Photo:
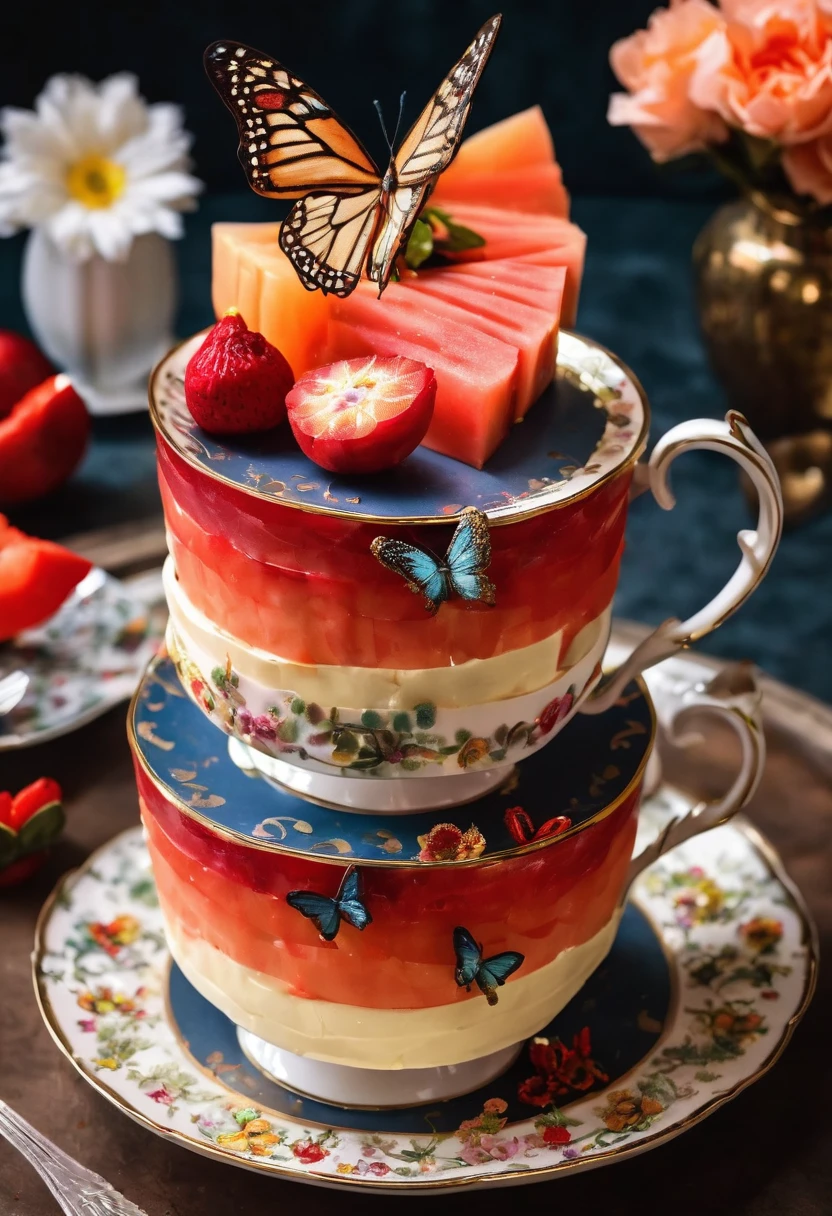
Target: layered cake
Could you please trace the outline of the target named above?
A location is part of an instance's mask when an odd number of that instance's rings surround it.
[[[485,24],[381,170],[316,92],[276,61],[240,44],[216,43],[206,52],[207,73],[238,123],[241,162],[255,191],[292,203],[282,224],[216,225],[212,250],[216,326],[173,350],[154,372],[150,396],[170,554],[165,570],[170,658],[152,665],[130,715],[143,817],[172,953],[189,981],[238,1025],[244,1049],[259,1065],[303,1088],[299,1060],[343,1070],[413,1070],[410,1095],[448,1095],[464,1062],[485,1061],[478,1081],[507,1065],[519,1042],[553,1018],[605,955],[614,937],[626,889],[654,717],[644,686],[626,679],[687,640],[663,635],[597,697],[635,464],[647,443],[648,407],[637,379],[604,348],[572,332],[585,240],[572,223],[548,128],[537,107],[461,141],[463,127],[500,23]],[[704,422],[666,441],[652,488],[670,506],[664,467],[691,445],[727,449],[749,470],[772,512],[776,506],[753,443],[740,426]],[[702,633],[732,610],[763,574],[777,541],[774,527],[762,539],[745,533],[745,571],[694,622]],[[362,1085],[331,1074],[307,1082],[318,1095],[356,1094]],[[441,1087],[423,1079],[430,1069],[449,1070]]]

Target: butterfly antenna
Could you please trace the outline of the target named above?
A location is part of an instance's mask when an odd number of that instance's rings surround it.
[[[393,147],[385,125],[381,104],[378,99],[374,99],[373,104],[376,110],[384,137],[391,155],[393,154]]]
[[[406,91],[401,92],[397,122],[393,138],[393,146],[397,143],[399,131],[401,126],[406,95]]]

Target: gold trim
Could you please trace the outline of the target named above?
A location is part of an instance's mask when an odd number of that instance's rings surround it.
[[[786,871],[773,845],[741,816],[733,824],[749,841],[790,895],[803,928],[802,944],[807,948],[806,980],[798,1007],[787,1022],[777,1043],[756,1071],[676,1125],[642,1138],[639,1142],[622,1145],[587,1157],[559,1161],[551,1165],[500,1174],[484,1173],[455,1178],[433,1176],[420,1182],[399,1180],[392,1182],[353,1176],[289,1169],[278,1163],[240,1158],[211,1144],[198,1142],[175,1130],[166,1128],[134,1109],[98,1075],[87,1071],[84,1062],[75,1056],[58,1023],[42,980],[41,966],[45,950],[45,932],[52,910],[66,887],[81,877],[99,855],[133,828],[119,834],[93,852],[79,868],[63,876],[45,902],[36,923],[32,965],[33,982],[39,1011],[54,1042],[80,1075],[118,1109],[148,1131],[215,1160],[298,1182],[308,1179],[338,1189],[375,1189],[404,1195],[484,1184],[490,1187],[512,1185],[532,1179],[550,1177],[564,1170],[581,1170],[608,1163],[614,1157],[634,1157],[672,1139],[705,1119],[769,1072],[779,1060],[810,1003],[816,989],[819,950],[817,930],[802,895]],[[299,1128],[312,1125],[299,1122]],[[292,1118],[281,1114],[280,1119]]]
[[[148,392],[150,417],[158,438],[176,453],[188,465],[201,474],[262,502],[345,520],[390,526],[450,525],[455,522],[456,516],[418,516],[396,517],[356,513],[289,499],[279,499],[262,494],[257,488],[244,486],[224,476],[214,468],[204,466],[178,444],[165,428],[156,403],[156,384],[163,368],[178,351],[196,337],[209,332],[209,327],[175,344],[154,368],[150,376]],[[646,447],[650,423],[650,407],[644,388],[631,369],[606,347],[576,332],[563,328],[560,332],[609,357],[630,381],[642,404],[643,416],[639,434],[627,456],[583,490],[536,508],[523,508],[532,500],[526,499],[517,511],[492,518],[488,511],[484,511],[492,528],[518,522],[573,504],[591,495],[637,462]]]
[[[127,717],[128,744],[141,770],[157,791],[182,814],[198,822],[212,834],[246,848],[344,867],[352,866],[423,870],[445,868],[459,869],[485,865],[506,858],[512,858],[554,846],[575,836],[607,818],[628,798],[641,783],[656,738],[657,718],[653,702],[643,676],[636,677],[636,682],[648,705],[651,723],[650,736],[637,769],[624,789],[610,802],[585,821],[556,836],[468,859],[424,862],[409,858],[357,858],[352,854],[337,856],[288,848],[275,841],[255,840],[230,828],[222,827],[180,798],[151,767],[136,738],[134,719],[145,680],[164,658],[157,655],[150,661],[146,672],[131,701]],[[451,812],[454,808],[438,808],[436,813]]]

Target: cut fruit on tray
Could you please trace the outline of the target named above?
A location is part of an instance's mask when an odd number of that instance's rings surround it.
[[[563,185],[560,167],[557,163],[551,134],[540,106],[534,106],[487,127],[464,141],[452,163],[441,176],[431,200],[452,210],[452,201],[479,202],[488,205],[565,217],[569,215],[569,197]]]
[[[335,473],[371,473],[394,467],[418,446],[430,425],[436,394],[436,381],[433,371],[423,363],[400,357],[385,359],[374,356],[342,360],[309,372],[296,383],[286,398],[289,421],[301,450],[320,467]]]
[[[29,536],[10,526],[6,518],[0,514],[0,642],[8,640],[24,630],[36,626],[56,612],[74,588],[91,570],[91,562],[57,544]]]

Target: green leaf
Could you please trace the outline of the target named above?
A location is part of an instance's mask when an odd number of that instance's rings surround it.
[[[472,737],[472,732],[465,729],[460,729],[455,732],[455,738],[457,745],[462,746],[469,739]]]
[[[421,219],[417,219],[413,227],[405,252],[405,262],[412,269],[418,269],[432,254],[434,245],[433,234],[430,224]]]
[[[405,734],[410,734],[412,731],[412,722],[409,714],[405,712],[400,712],[393,715],[392,726],[394,731]]]
[[[296,696],[292,701],[290,707],[292,713],[296,715],[300,715],[304,713],[306,709],[306,705],[304,700]]]
[[[400,766],[404,771],[413,772],[418,771],[422,766],[421,762],[417,760],[405,758],[400,762]]]
[[[452,223],[447,224],[449,235],[447,246],[454,253],[470,249],[483,247],[486,243],[485,239],[473,230],[461,225]]]
[[[429,729],[435,725],[436,717],[436,708],[433,702],[423,702],[414,707],[417,725],[423,729]]]
[[[64,827],[65,819],[63,808],[59,802],[52,802],[41,808],[22,825],[18,833],[18,848],[21,856],[42,849],[57,839]]]
[[[359,749],[359,741],[357,736],[351,731],[342,728],[337,731],[336,741],[336,750],[340,753],[351,755],[358,753]]]
[[[678,1091],[673,1081],[664,1073],[654,1073],[639,1081],[638,1088],[643,1095],[659,1102],[666,1108],[672,1104],[678,1097]]]
[[[380,714],[373,710],[364,710],[361,715],[361,721],[362,725],[369,729],[380,729],[383,725],[383,720]]]
[[[321,706],[313,702],[306,705],[305,713],[307,720],[313,725],[317,725],[324,720],[325,714]]]
[[[248,1123],[253,1121],[259,1117],[260,1112],[253,1108],[248,1108],[234,1112],[234,1118],[241,1127],[245,1127]]]
[[[10,827],[3,823],[0,823],[0,871],[10,865],[16,860],[18,852],[18,836]]]
[[[297,740],[299,728],[297,720],[293,718],[287,718],[281,723],[277,729],[277,736],[282,742],[289,743],[293,743]]]

